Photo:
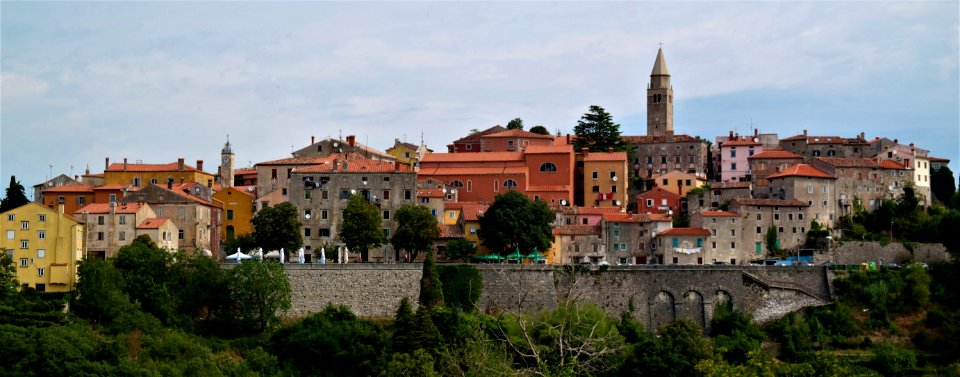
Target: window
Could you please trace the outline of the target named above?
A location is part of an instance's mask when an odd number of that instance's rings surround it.
[[[37,233],[37,237],[39,240],[43,240],[46,238],[46,234],[45,230],[38,230]]]
[[[789,221],[793,221],[793,217],[794,217],[792,213],[790,214],[788,214],[788,219]]]
[[[626,243],[620,243],[620,249],[623,250],[627,250]]]
[[[733,236],[735,236],[735,230],[733,229],[730,230],[730,235]]]
[[[37,269],[37,276],[39,277],[43,277],[45,274],[45,268],[41,267]]]
[[[309,228],[304,228],[304,237],[310,237],[311,235],[311,229]]]
[[[123,231],[119,232],[119,239],[120,241],[124,241],[125,239],[125,233],[126,232]]]
[[[507,143],[508,146],[512,146],[514,145],[514,141],[512,140],[508,140]]]
[[[7,215],[8,222],[9,221],[15,221],[15,214],[11,214],[13,213]]]
[[[598,173],[597,171],[593,171],[592,174],[592,179],[594,179],[594,180],[598,179]]]
[[[828,201],[824,200],[822,203],[823,207],[827,207],[828,205]]]
[[[716,235],[717,237],[717,233],[716,229],[711,229],[711,235],[715,237]]]
[[[305,209],[304,212],[304,218],[308,220],[312,218],[312,210],[310,209]]]
[[[15,231],[13,230],[7,230],[6,235],[6,239],[9,240],[13,240],[15,237]]]
[[[182,218],[181,219],[185,217],[185,210],[183,207],[179,207],[181,208],[178,208],[178,218]]]
[[[133,181],[133,186],[138,187],[142,186],[140,185],[141,181],[140,178],[134,178]]]
[[[455,188],[459,188],[464,187],[464,184],[459,180],[454,180],[450,182],[450,186]]]
[[[620,233],[618,229],[614,229],[613,232],[613,237],[619,237],[620,235]]]
[[[812,185],[808,185],[807,188],[807,192],[809,193],[813,193],[814,191],[813,187]]]
[[[389,200],[391,191],[389,190],[383,190],[382,193],[382,199],[385,200]]]
[[[730,248],[732,249],[736,249],[736,244],[735,242],[731,242],[730,244]]]
[[[778,227],[778,231],[779,233],[783,233],[784,232],[784,228],[782,227]]]
[[[320,215],[321,213],[321,219],[324,220],[328,219],[328,211],[326,210],[321,210]]]
[[[550,162],[546,162],[540,165],[540,172],[556,172],[558,167],[554,164]]]
[[[23,249],[28,249],[29,247],[29,241],[27,240],[21,240],[20,243],[20,248]]]
[[[120,215],[118,218],[119,224],[123,225],[126,224],[125,217],[124,215]]]
[[[646,199],[646,204],[648,207],[652,207],[654,205],[653,203],[653,199]]]
[[[731,158],[735,158],[736,156],[736,150],[734,149],[733,148],[730,152],[730,156]]]
[[[383,211],[382,212],[382,216],[384,220],[390,220],[390,212],[389,210],[385,210]]]
[[[405,190],[404,193],[404,199],[407,200],[411,200],[412,198],[412,191],[410,190]]]
[[[703,239],[701,238],[697,238],[696,247],[701,248],[703,247]]]
[[[469,233],[474,234],[476,233],[476,226],[472,225],[471,225],[469,229]]]
[[[737,167],[736,163],[731,163],[731,170],[736,170],[737,168]]]
[[[46,220],[46,215],[44,214],[39,214],[38,217],[38,221],[41,222],[45,222]]]
[[[600,191],[600,186],[596,185],[595,185],[593,186],[592,187],[592,192],[599,193]]]
[[[97,240],[99,241],[103,241],[104,239],[104,232],[98,232],[97,235]]]
[[[341,193],[340,199],[349,199],[350,195],[350,191],[346,190],[342,190]]]
[[[109,202],[112,203],[116,202],[116,194],[110,194],[109,197]]]
[[[757,234],[761,234],[762,232],[762,227],[758,226],[756,228],[756,232]]]
[[[287,188],[282,188],[281,190],[281,194],[283,195],[287,195]]]
[[[673,237],[672,240],[672,247],[679,247],[679,239],[675,237]]]
[[[759,213],[757,213],[757,220],[762,220],[762,215]]]
[[[617,186],[611,186],[611,191],[612,193],[616,193],[617,191]]]
[[[330,229],[328,228],[319,228],[317,234],[318,232],[318,237],[327,238],[331,237],[330,236]]]
[[[20,267],[23,268],[27,267],[28,265],[28,258],[21,258],[20,261]]]
[[[505,179],[503,186],[508,189],[515,189],[518,185],[516,181],[511,179],[507,179],[506,181]]]
[[[448,217],[451,219],[455,218],[455,216],[456,212],[454,211],[448,211]]]
[[[234,211],[232,210],[227,210],[226,213],[226,219],[229,220],[233,220],[234,218]]]
[[[24,230],[28,230],[29,228],[29,222],[27,221],[21,221],[21,229]]]
[[[79,196],[77,199],[77,204],[80,205],[84,205],[86,204],[86,200],[85,196]]]
[[[775,221],[779,221],[780,219],[780,215],[781,214],[778,213],[774,214],[774,219]]]
[[[182,230],[178,230],[178,239],[182,241],[185,237],[184,236],[184,230],[180,229]]]

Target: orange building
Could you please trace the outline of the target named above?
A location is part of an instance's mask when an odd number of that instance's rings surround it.
[[[516,129],[513,129],[484,135],[480,135],[480,146],[482,152],[508,152],[523,151],[532,145],[554,145],[554,137],[550,135],[544,135]]]
[[[627,204],[628,177],[627,152],[590,152],[585,149],[582,153],[577,155],[577,165],[583,167],[583,172],[581,192],[583,200],[576,204],[589,207],[615,207],[626,208]]]
[[[79,184],[53,187],[45,189],[42,194],[43,198],[43,202],[46,207],[53,210],[57,210],[59,205],[63,205],[64,209],[64,213],[72,213],[89,203],[95,202],[94,188],[86,185]]]
[[[254,195],[243,188],[233,187],[228,187],[217,192],[212,195],[214,205],[221,205],[223,217],[220,223],[220,229],[221,239],[225,240],[238,235],[253,233],[252,218],[254,214]]]
[[[212,187],[214,180],[214,175],[203,171],[203,160],[197,160],[197,168],[184,164],[184,159],[180,158],[177,162],[165,164],[154,164],[128,163],[125,157],[123,163],[110,163],[107,157],[104,175],[104,185],[112,184],[129,185],[137,187],[144,187],[150,184],[164,185],[169,184],[196,183]]]

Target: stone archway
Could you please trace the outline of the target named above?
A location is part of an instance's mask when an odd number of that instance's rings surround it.
[[[707,322],[704,307],[704,298],[702,294],[695,290],[690,290],[683,294],[682,300],[682,304],[679,317],[688,319],[696,323],[702,327],[706,328]]]
[[[676,303],[673,294],[664,290],[660,290],[649,299],[649,306],[650,330],[655,331],[659,327],[667,324],[676,318]]]

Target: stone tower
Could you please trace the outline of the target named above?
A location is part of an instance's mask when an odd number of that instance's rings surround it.
[[[658,135],[672,135],[674,131],[673,120],[673,93],[670,81],[670,75],[661,48],[658,52],[650,78],[650,83],[647,90],[647,135],[651,136]]]
[[[234,165],[235,157],[232,151],[228,136],[224,147],[221,152],[221,164],[219,170],[219,177],[222,188],[233,187],[234,177]]]

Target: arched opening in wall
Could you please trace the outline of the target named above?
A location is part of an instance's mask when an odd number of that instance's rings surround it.
[[[683,302],[681,309],[680,317],[691,320],[704,328],[706,325],[705,311],[703,305],[703,294],[692,290],[687,292],[683,296]]]
[[[226,227],[226,235],[227,239],[233,239],[235,236],[235,230],[234,226],[230,225],[229,225],[227,226]]]
[[[726,303],[732,303],[732,297],[728,291],[722,290],[717,290],[714,295],[713,301],[715,305]]]
[[[660,291],[655,295],[653,296],[649,303],[650,309],[649,315],[650,321],[650,329],[655,330],[662,326],[664,326],[676,318],[675,300],[672,294],[666,291]]]

